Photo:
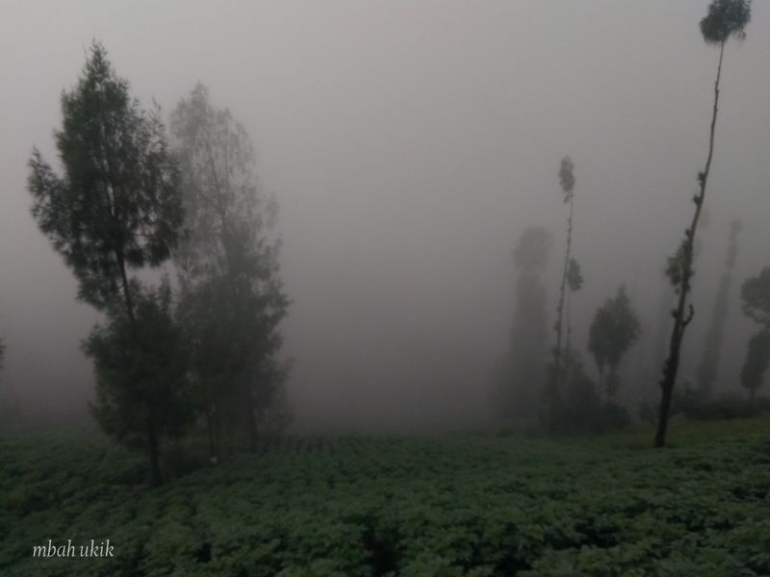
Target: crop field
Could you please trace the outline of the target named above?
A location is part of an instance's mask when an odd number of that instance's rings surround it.
[[[221,466],[193,470],[154,490],[141,483],[146,463],[93,434],[6,438],[0,441],[0,575],[348,576],[636,575],[750,576],[770,573],[770,423],[767,418],[725,423],[676,423],[671,430],[672,446],[660,451],[649,448],[650,431],[605,437],[553,441],[516,436],[374,437],[267,437],[257,453],[230,457]],[[115,553],[85,557],[33,557],[34,545],[100,542],[108,540]]]

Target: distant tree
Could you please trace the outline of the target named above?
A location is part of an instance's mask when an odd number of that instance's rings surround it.
[[[107,59],[106,50],[98,43],[93,43],[81,77],[74,89],[61,95],[62,129],[55,131],[55,140],[64,174],[60,177],[35,148],[29,164],[28,188],[34,199],[32,213],[40,228],[73,271],[78,281],[78,297],[109,316],[110,327],[117,322],[134,336],[136,349],[148,346],[141,338],[148,338],[137,322],[137,299],[147,299],[148,290],[129,273],[162,264],[175,246],[183,216],[178,187],[178,170],[167,150],[164,128],[157,109],[151,113],[142,112],[137,101],[130,97],[128,83],[117,76]],[[102,387],[94,410],[98,415],[106,407],[120,407],[124,400],[138,394],[149,395],[151,383],[133,381],[115,376],[115,386]],[[132,423],[147,442],[144,447],[150,456],[153,482],[159,483],[161,479],[150,428],[156,432],[162,430],[151,412]],[[118,343],[112,337],[104,343]],[[105,334],[96,328],[95,336]]]
[[[611,399],[619,383],[617,369],[621,359],[631,346],[637,342],[641,332],[641,325],[638,317],[632,306],[624,285],[620,285],[616,297],[607,299],[603,305],[597,310],[589,331],[589,341],[588,348],[594,358],[600,375],[599,384],[599,392],[605,390],[607,401]],[[605,383],[604,374],[605,367],[609,368],[609,378]]]
[[[700,21],[700,28],[706,44],[715,44],[719,46],[719,58],[714,89],[714,97],[707,158],[704,170],[698,174],[698,190],[694,196],[695,211],[692,220],[676,253],[668,260],[667,273],[677,295],[677,306],[672,312],[674,322],[669,343],[668,355],[664,365],[661,380],[661,398],[657,430],[654,442],[655,447],[662,447],[665,443],[670,405],[679,365],[681,346],[686,329],[692,320],[695,308],[688,301],[693,273],[694,247],[696,231],[703,207],[713,156],[715,131],[718,109],[719,89],[724,49],[726,43],[731,36],[741,38],[745,37],[745,28],[750,20],[750,0],[713,0],[709,7],[707,16]]]
[[[764,267],[758,276],[747,279],[741,287],[742,310],[745,315],[761,325],[760,331],[750,340],[747,350],[747,356],[740,375],[742,385],[749,390],[751,400],[753,400],[757,389],[761,386],[770,361],[770,267]]]
[[[277,358],[283,340],[278,326],[287,313],[288,303],[279,273],[280,240],[272,234],[277,208],[276,200],[261,191],[254,169],[255,157],[253,146],[243,126],[234,120],[229,110],[217,110],[210,104],[208,89],[199,83],[186,98],[182,99],[171,114],[171,127],[174,149],[182,167],[182,187],[188,233],[175,257],[179,275],[181,297],[180,316],[193,347],[193,370],[199,402],[205,414],[212,456],[220,457],[220,431],[223,421],[245,423],[252,447],[256,446],[258,420],[267,418],[275,401],[285,398],[282,391],[290,366]]]
[[[748,345],[746,358],[740,374],[741,384],[749,391],[750,401],[754,402],[756,391],[763,385],[764,376],[770,364],[770,333],[766,330],[761,330],[751,338]]]
[[[513,263],[517,271],[514,318],[510,329],[509,350],[496,375],[496,390],[492,400],[496,411],[503,417],[532,415],[539,405],[541,387],[544,375],[544,362],[547,351],[548,332],[545,291],[541,277],[547,265],[552,245],[552,236],[544,227],[532,226],[524,230],[513,253]]]
[[[154,483],[160,482],[160,445],[163,438],[179,437],[191,422],[194,415],[191,396],[186,378],[188,360],[180,328],[174,320],[170,285],[165,280],[157,290],[135,288],[134,293],[134,318],[129,318],[124,308],[115,307],[106,326],[97,326],[83,344],[84,352],[94,360],[97,380],[96,401],[93,408],[97,421],[106,432],[128,446],[149,449]]]
[[[725,271],[721,277],[712,314],[712,319],[707,331],[702,357],[697,372],[700,394],[705,398],[710,397],[713,386],[717,376],[724,329],[728,314],[729,295],[732,282],[732,271],[736,263],[738,250],[737,238],[742,229],[740,220],[733,220],[730,226],[729,245],[725,268]]]
[[[747,279],[742,285],[741,290],[742,310],[746,316],[763,326],[764,330],[770,332],[770,267],[764,267],[758,276]]]
[[[553,352],[554,359],[553,366],[554,392],[558,392],[561,365],[562,345],[562,338],[564,326],[566,296],[565,292],[570,271],[573,222],[574,210],[574,188],[575,184],[574,169],[574,163],[568,155],[561,159],[559,174],[560,182],[564,195],[562,200],[570,206],[567,224],[567,239],[562,276],[560,286],[559,299],[557,307],[557,319],[555,324],[556,336],[556,342]]]

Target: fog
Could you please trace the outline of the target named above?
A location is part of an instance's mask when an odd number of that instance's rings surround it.
[[[657,399],[659,337],[668,338],[670,316],[661,330],[661,299],[674,293],[661,273],[690,219],[697,174],[705,163],[718,50],[704,44],[698,26],[708,1],[454,2],[441,1],[213,2],[18,2],[0,4],[0,285],[0,335],[9,347],[0,382],[4,418],[55,421],[85,413],[93,391],[92,369],[79,344],[101,315],[76,300],[77,282],[31,218],[26,166],[33,144],[50,160],[56,159],[51,130],[60,126],[59,96],[76,82],[92,39],[101,39],[116,70],[146,107],[155,98],[166,115],[198,80],[208,85],[215,106],[228,107],[254,140],[261,184],[279,198],[283,280],[292,302],[285,325],[283,355],[297,360],[288,385],[298,429],[405,430],[483,423],[489,416],[490,368],[506,350],[514,305],[515,273],[510,254],[527,225],[544,225],[555,237],[547,279],[549,310],[554,317],[567,214],[557,176],[560,158],[569,153],[576,165],[574,253],[584,269],[585,286],[572,300],[573,342],[595,374],[585,347],[589,323],[598,306],[624,282],[642,320],[644,336],[625,361],[622,396],[632,410],[640,398]],[[741,316],[737,290],[744,279],[770,264],[770,111],[770,3],[755,2],[746,41],[726,45],[714,163],[706,199],[710,222],[697,233],[702,243],[694,283],[695,319],[686,334],[682,377],[695,371],[726,254],[729,222],[739,217],[743,223],[718,390],[743,394],[737,377],[753,326]]]

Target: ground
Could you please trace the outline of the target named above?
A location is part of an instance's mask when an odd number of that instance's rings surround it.
[[[652,431],[647,429],[620,435],[562,440],[529,439],[521,435],[470,434],[427,437],[293,437],[264,439],[257,454],[230,456],[223,464],[180,474],[165,486],[152,490],[142,483],[146,466],[141,455],[133,456],[92,431],[0,439],[0,575],[350,576],[363,575],[457,576],[462,575],[616,575],[727,576],[770,575],[770,419],[766,418],[705,423],[677,422],[670,429],[670,446],[662,450],[651,449]],[[99,544],[109,539],[114,556],[32,557],[35,545]],[[186,464],[182,453],[171,451],[168,467],[181,472]]]

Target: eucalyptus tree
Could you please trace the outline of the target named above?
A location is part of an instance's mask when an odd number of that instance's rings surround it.
[[[279,262],[280,239],[273,234],[277,206],[274,199],[261,190],[254,168],[255,158],[253,145],[244,127],[234,119],[229,110],[218,110],[211,105],[207,88],[199,83],[187,97],[182,99],[171,114],[171,129],[174,149],[182,169],[182,190],[188,232],[175,257],[179,275],[181,297],[180,316],[193,347],[193,369],[198,399],[206,418],[212,457],[220,457],[220,430],[224,420],[245,423],[254,448],[258,420],[281,395],[281,388],[288,374],[289,366],[277,358],[283,340],[279,328],[289,305],[280,277]]]
[[[750,20],[750,0],[713,0],[708,9],[708,14],[700,21],[700,29],[706,44],[719,46],[719,57],[714,85],[714,94],[709,136],[708,152],[704,170],[697,175],[698,190],[693,197],[695,208],[693,217],[675,254],[669,257],[666,272],[677,296],[676,308],[672,312],[674,322],[670,336],[667,357],[664,363],[660,384],[661,388],[661,400],[659,409],[658,424],[654,442],[655,447],[662,447],[665,443],[670,405],[679,367],[681,346],[686,329],[693,319],[694,309],[688,299],[694,272],[693,268],[695,237],[705,200],[708,180],[712,166],[716,124],[718,112],[721,73],[725,46],[730,37],[745,38],[745,28]]]
[[[561,373],[563,348],[562,343],[566,313],[565,306],[567,295],[568,282],[570,275],[570,266],[574,261],[571,257],[572,238],[574,209],[574,189],[575,183],[574,164],[569,156],[564,156],[561,161],[559,173],[560,182],[563,193],[563,202],[569,205],[569,212],[567,222],[567,232],[566,247],[557,308],[557,319],[554,327],[556,332],[556,343],[553,350],[553,362],[552,373],[554,393],[558,395],[558,390]],[[576,280],[579,276],[579,268],[575,269],[576,261],[572,270],[578,272]],[[579,283],[575,284],[577,290],[582,282],[581,278]]]
[[[728,254],[725,265],[725,270],[720,280],[712,314],[712,318],[706,334],[702,357],[697,370],[697,377],[701,393],[706,399],[710,396],[718,371],[724,328],[728,316],[729,298],[732,282],[732,272],[736,263],[738,251],[737,239],[742,229],[740,220],[733,220],[730,225]]]
[[[135,350],[146,350],[151,334],[141,330],[136,305],[150,293],[133,273],[161,265],[169,256],[177,242],[183,217],[176,165],[167,149],[165,131],[157,109],[146,113],[130,95],[128,82],[117,76],[102,45],[94,42],[76,87],[61,96],[62,128],[53,134],[64,174],[59,175],[35,148],[29,163],[28,189],[33,197],[32,213],[40,228],[78,280],[78,298],[107,314],[109,329],[95,329],[94,335],[101,335],[103,330],[128,331]],[[164,428],[156,421],[155,398],[151,391],[154,384],[125,378],[116,371],[101,371],[97,384],[96,415],[104,414],[103,408],[109,406],[111,411],[125,411],[134,445],[142,445],[150,454],[152,479],[156,484],[161,481],[157,454]],[[102,339],[105,348],[117,343],[116,339]],[[99,423],[109,432],[115,431],[101,418]],[[124,441],[128,435],[124,430],[117,438]],[[97,349],[86,345],[85,350],[90,354]]]

